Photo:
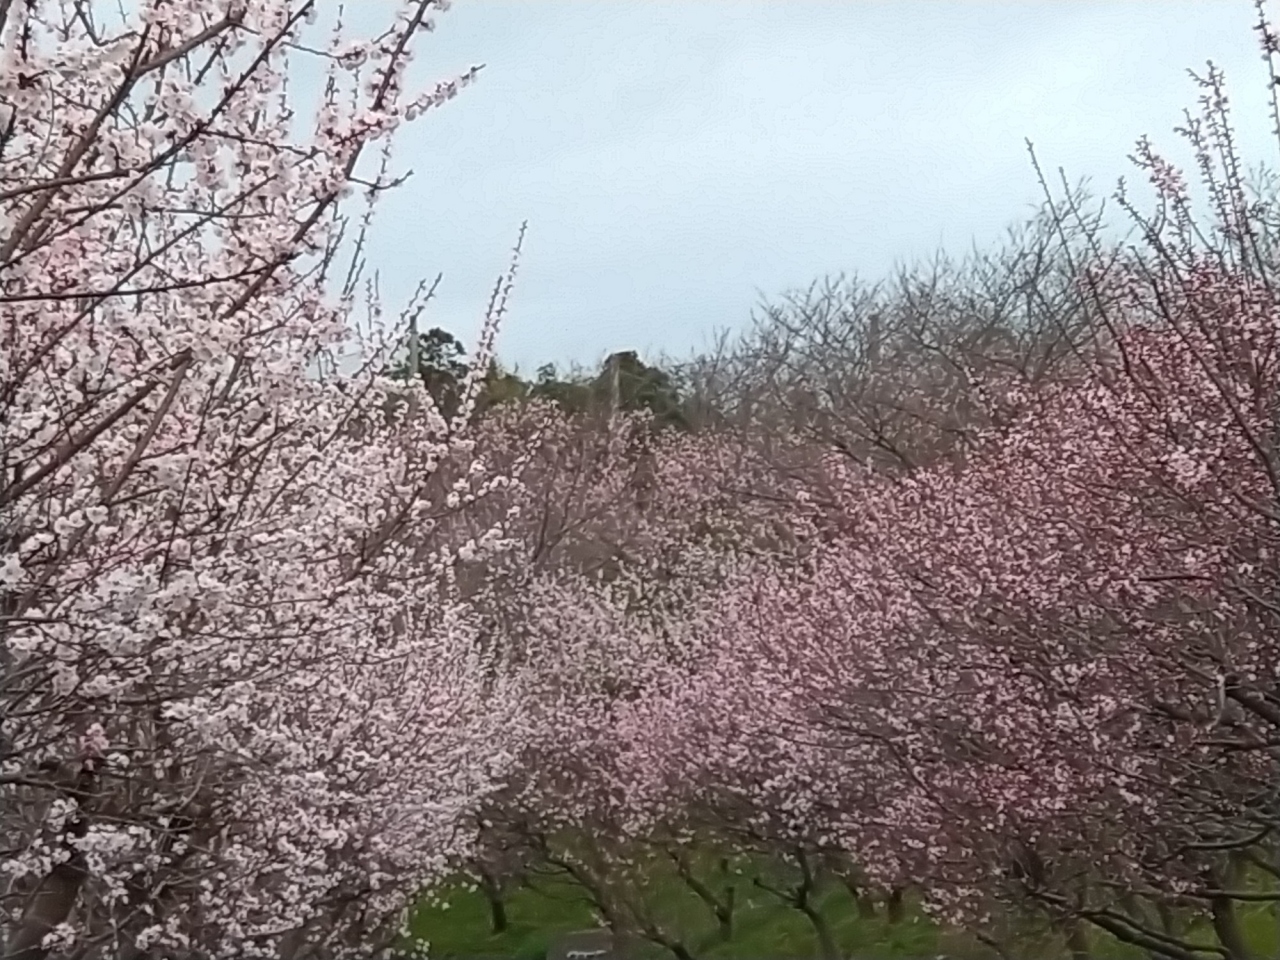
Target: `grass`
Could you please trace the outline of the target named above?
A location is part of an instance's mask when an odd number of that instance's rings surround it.
[[[473,885],[461,879],[436,890],[424,900],[410,922],[413,934],[428,941],[434,958],[499,957],[543,960],[550,945],[564,933],[599,926],[584,890],[565,880],[537,878],[507,895],[508,929],[493,935],[488,901]],[[737,877],[732,939],[724,942],[708,909],[673,872],[658,869],[647,879],[642,893],[631,892],[632,903],[642,896],[644,906],[668,930],[678,933],[697,960],[769,960],[773,958],[818,958],[820,953],[813,926],[804,915],[775,896],[754,886],[747,876]],[[824,889],[815,900],[843,956],[863,960],[901,960],[942,956],[959,960],[995,960],[999,955],[970,934],[940,927],[911,905],[899,923],[890,924],[882,913],[873,918],[861,917],[846,889],[834,886]],[[990,931],[1019,957],[1054,960],[1068,956],[1061,938],[1040,921],[1006,919]],[[1241,923],[1256,957],[1280,956],[1280,926],[1270,904],[1241,909]],[[1147,953],[1094,930],[1089,935],[1093,960],[1147,960]],[[644,960],[673,960],[672,954],[650,943],[641,943],[635,954]],[[1215,943],[1211,928],[1204,923],[1193,926],[1194,939]]]
[[[571,890],[521,887],[507,899],[508,930],[496,935],[491,932],[489,908],[483,895],[461,882],[439,890],[416,913],[411,924],[414,935],[428,939],[435,957],[502,956],[538,960],[561,934],[596,927],[597,920],[584,896]],[[668,926],[681,932],[697,957],[750,960],[775,957],[799,958],[818,955],[813,927],[803,915],[763,891],[743,890],[734,913],[734,936],[729,942],[715,943],[715,927],[705,907],[680,883],[658,885],[646,899],[647,907]],[[883,920],[865,920],[843,905],[844,891],[830,890],[818,901],[845,956],[884,958],[929,957],[938,954],[939,930],[914,913],[893,927]],[[652,954],[664,955],[655,947]]]
[[[544,956],[550,943],[561,933],[595,926],[595,921],[585,902],[546,897],[527,889],[518,890],[507,901],[508,929],[500,935],[492,935],[488,903],[479,892],[460,883],[433,892],[431,900],[418,909],[411,921],[412,934],[430,941],[432,955],[437,957],[500,956],[531,958]]]
[[[645,866],[643,888],[627,890],[628,903],[638,904],[666,930],[675,933],[699,960],[754,960],[815,957],[821,955],[813,925],[800,911],[752,883],[752,877],[763,876],[773,885],[785,886],[797,878],[778,875],[769,865],[742,858],[732,865],[741,872],[726,875],[708,867],[719,862],[718,856],[699,857],[699,876],[717,891],[731,882],[736,892],[731,939],[724,941],[708,908],[679,877],[668,861],[660,857]],[[488,900],[472,883],[461,878],[430,893],[411,919],[412,933],[428,941],[434,957],[495,956],[539,960],[563,933],[600,926],[585,890],[562,876],[534,875],[506,897],[507,930],[493,934]],[[883,960],[932,957],[942,953],[957,957],[989,957],[990,953],[970,939],[939,928],[916,909],[908,909],[900,922],[892,924],[882,914],[872,919],[860,915],[848,890],[834,883],[818,891],[814,900],[843,956]],[[644,941],[635,950],[639,957],[672,960],[671,953]]]

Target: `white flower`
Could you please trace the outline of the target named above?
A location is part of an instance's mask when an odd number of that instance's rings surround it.
[[[5,556],[0,565],[0,583],[5,585],[18,583],[22,578],[22,567],[18,555],[12,553]]]

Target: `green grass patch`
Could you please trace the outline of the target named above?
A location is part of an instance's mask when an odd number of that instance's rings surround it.
[[[822,956],[814,927],[801,912],[751,882],[758,865],[741,862],[742,874],[708,876],[705,869],[698,876],[718,893],[730,882],[735,890],[732,938],[724,941],[711,911],[664,861],[656,861],[644,876],[643,887],[626,890],[627,902],[639,905],[667,931],[679,937],[697,960],[803,960]],[[505,897],[508,928],[495,935],[488,900],[471,882],[459,880],[439,888],[426,897],[410,921],[413,935],[427,940],[435,958],[501,957],[542,960],[551,944],[565,933],[599,926],[586,891],[564,878],[535,876]],[[860,916],[853,898],[843,886],[829,883],[814,899],[842,956],[859,960],[920,960],[942,956],[959,960],[997,960],[998,954],[968,932],[940,927],[909,902],[899,922],[889,923],[881,906],[875,918]],[[1011,956],[1039,960],[1065,960],[1069,955],[1061,936],[1041,919],[1005,917],[986,932],[1007,946]],[[1273,904],[1238,905],[1241,925],[1256,957],[1280,956],[1280,924]],[[1092,960],[1148,960],[1147,952],[1120,942],[1096,929],[1089,929],[1088,938]],[[672,954],[651,943],[640,942],[633,953],[641,960],[673,960]],[[1203,943],[1216,942],[1207,920],[1192,924],[1186,936]]]
[[[493,934],[489,902],[474,885],[461,879],[435,891],[425,899],[410,921],[413,934],[428,941],[435,958],[496,956],[540,960],[559,935],[598,926],[586,892],[569,882],[537,879],[512,891],[505,900],[508,929]],[[774,895],[754,887],[748,876],[737,876],[732,939],[723,941],[710,910],[677,876],[663,876],[645,883],[643,908],[681,938],[695,956],[709,960],[757,960],[817,957],[821,954],[813,925],[803,914]],[[823,890],[815,901],[843,955],[876,960],[934,957],[954,940],[913,909],[897,924],[859,916],[851,897],[842,887]],[[671,955],[654,944],[637,944],[638,956],[671,959]]]

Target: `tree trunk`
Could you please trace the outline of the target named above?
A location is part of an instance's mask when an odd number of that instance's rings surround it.
[[[508,918],[501,884],[487,871],[479,870],[480,885],[489,906],[491,925],[491,932],[495,935],[504,933],[508,928]]]
[[[896,925],[903,920],[905,911],[904,896],[904,890],[900,887],[894,887],[890,892],[886,901],[886,909],[889,925]]]
[[[1073,917],[1064,924],[1064,941],[1073,960],[1090,960],[1090,947],[1087,935],[1081,923]]]
[[[58,864],[41,880],[28,901],[6,953],[6,960],[45,960],[50,951],[42,945],[44,937],[67,919],[76,904],[87,873],[84,855],[70,844],[64,844],[69,859]],[[66,824],[66,836],[79,839],[88,834],[88,814],[86,807],[98,780],[93,761],[83,763],[72,784],[65,784],[59,792],[76,802],[77,808]]]
[[[491,897],[489,901],[491,917],[491,932],[496,935],[504,933],[508,928],[508,920],[504,902],[501,897]]]
[[[863,892],[856,881],[848,875],[842,875],[840,879],[854,901],[859,919],[864,920],[874,920],[876,916],[876,904],[873,897]]]
[[[672,953],[676,960],[697,960],[682,939],[678,939],[669,935],[651,922],[643,921],[639,924],[641,935],[646,939]]]
[[[860,919],[869,921],[874,920],[877,916],[876,902],[873,898],[864,895],[855,897],[855,902],[858,915]]]
[[[813,903],[813,897],[818,889],[818,879],[811,868],[809,859],[803,848],[797,848],[793,854],[801,873],[801,882],[789,890],[775,888],[765,883],[758,876],[754,881],[756,886],[772,893],[804,914],[814,928],[823,960],[840,960],[841,955],[825,919]]]
[[[1216,936],[1231,960],[1250,960],[1250,953],[1238,921],[1234,903],[1229,897],[1214,897],[1211,902],[1211,907],[1213,926]]]
[[[717,921],[719,938],[726,942],[732,938],[735,897],[735,888],[730,885],[725,889],[723,898],[719,897],[711,888],[696,877],[686,859],[678,853],[669,851],[669,856],[682,880],[709,909]],[[727,861],[721,861],[721,873],[727,873]]]
[[[1171,937],[1176,937],[1180,935],[1180,929],[1177,916],[1167,903],[1162,901],[1157,904],[1157,911],[1160,921],[1163,933]]]
[[[83,857],[77,853],[69,861],[56,865],[41,882],[24,911],[5,960],[45,960],[50,950],[41,945],[44,937],[67,918],[76,902],[86,874]]]
[[[829,925],[821,913],[810,905],[800,906],[801,911],[808,918],[815,931],[819,945],[821,957],[825,960],[842,960],[841,952],[836,944]]]

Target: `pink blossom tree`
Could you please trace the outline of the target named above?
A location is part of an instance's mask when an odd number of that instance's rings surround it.
[[[1250,875],[1278,875],[1274,856],[1277,699],[1275,645],[1278,310],[1273,269],[1240,180],[1219,75],[1204,79],[1203,116],[1185,128],[1215,207],[1213,231],[1197,227],[1178,171],[1142,143],[1137,154],[1163,205],[1157,220],[1139,219],[1147,249],[1123,258],[1097,256],[1082,275],[1086,287],[1105,291],[1090,340],[1050,381],[1004,384],[998,396],[977,390],[974,401],[1001,409],[956,462],[882,478],[837,454],[826,457],[794,515],[812,520],[825,536],[803,560],[757,564],[685,626],[697,670],[671,673],[631,707],[621,729],[631,777],[682,815],[842,848],[878,883],[920,882],[934,905],[954,917],[980,918],[992,906],[1030,899],[1058,921],[1078,952],[1080,920],[1160,956],[1189,960],[1207,952],[1235,960],[1250,955],[1237,913],[1240,905],[1275,898]],[[1212,944],[1170,920],[1173,907],[1205,917]]]
[[[606,922],[679,952],[695,950],[648,902],[654,867],[689,878],[691,888],[709,891],[692,876],[686,843],[674,834],[641,834],[635,829],[641,800],[617,763],[616,713],[662,670],[687,663],[677,625],[687,619],[745,556],[784,548],[793,531],[778,527],[773,479],[755,453],[727,436],[658,431],[648,415],[576,416],[539,403],[496,409],[477,433],[477,446],[500,472],[518,472],[522,483],[511,499],[519,512],[502,520],[511,545],[485,574],[473,577],[477,605],[486,611],[502,668],[521,679],[520,746],[502,790],[489,796],[480,818],[480,843],[463,868],[494,893],[505,870],[572,880]],[[459,516],[458,523],[481,527],[500,518],[474,512]],[[508,500],[489,500],[489,506],[509,510]]]

